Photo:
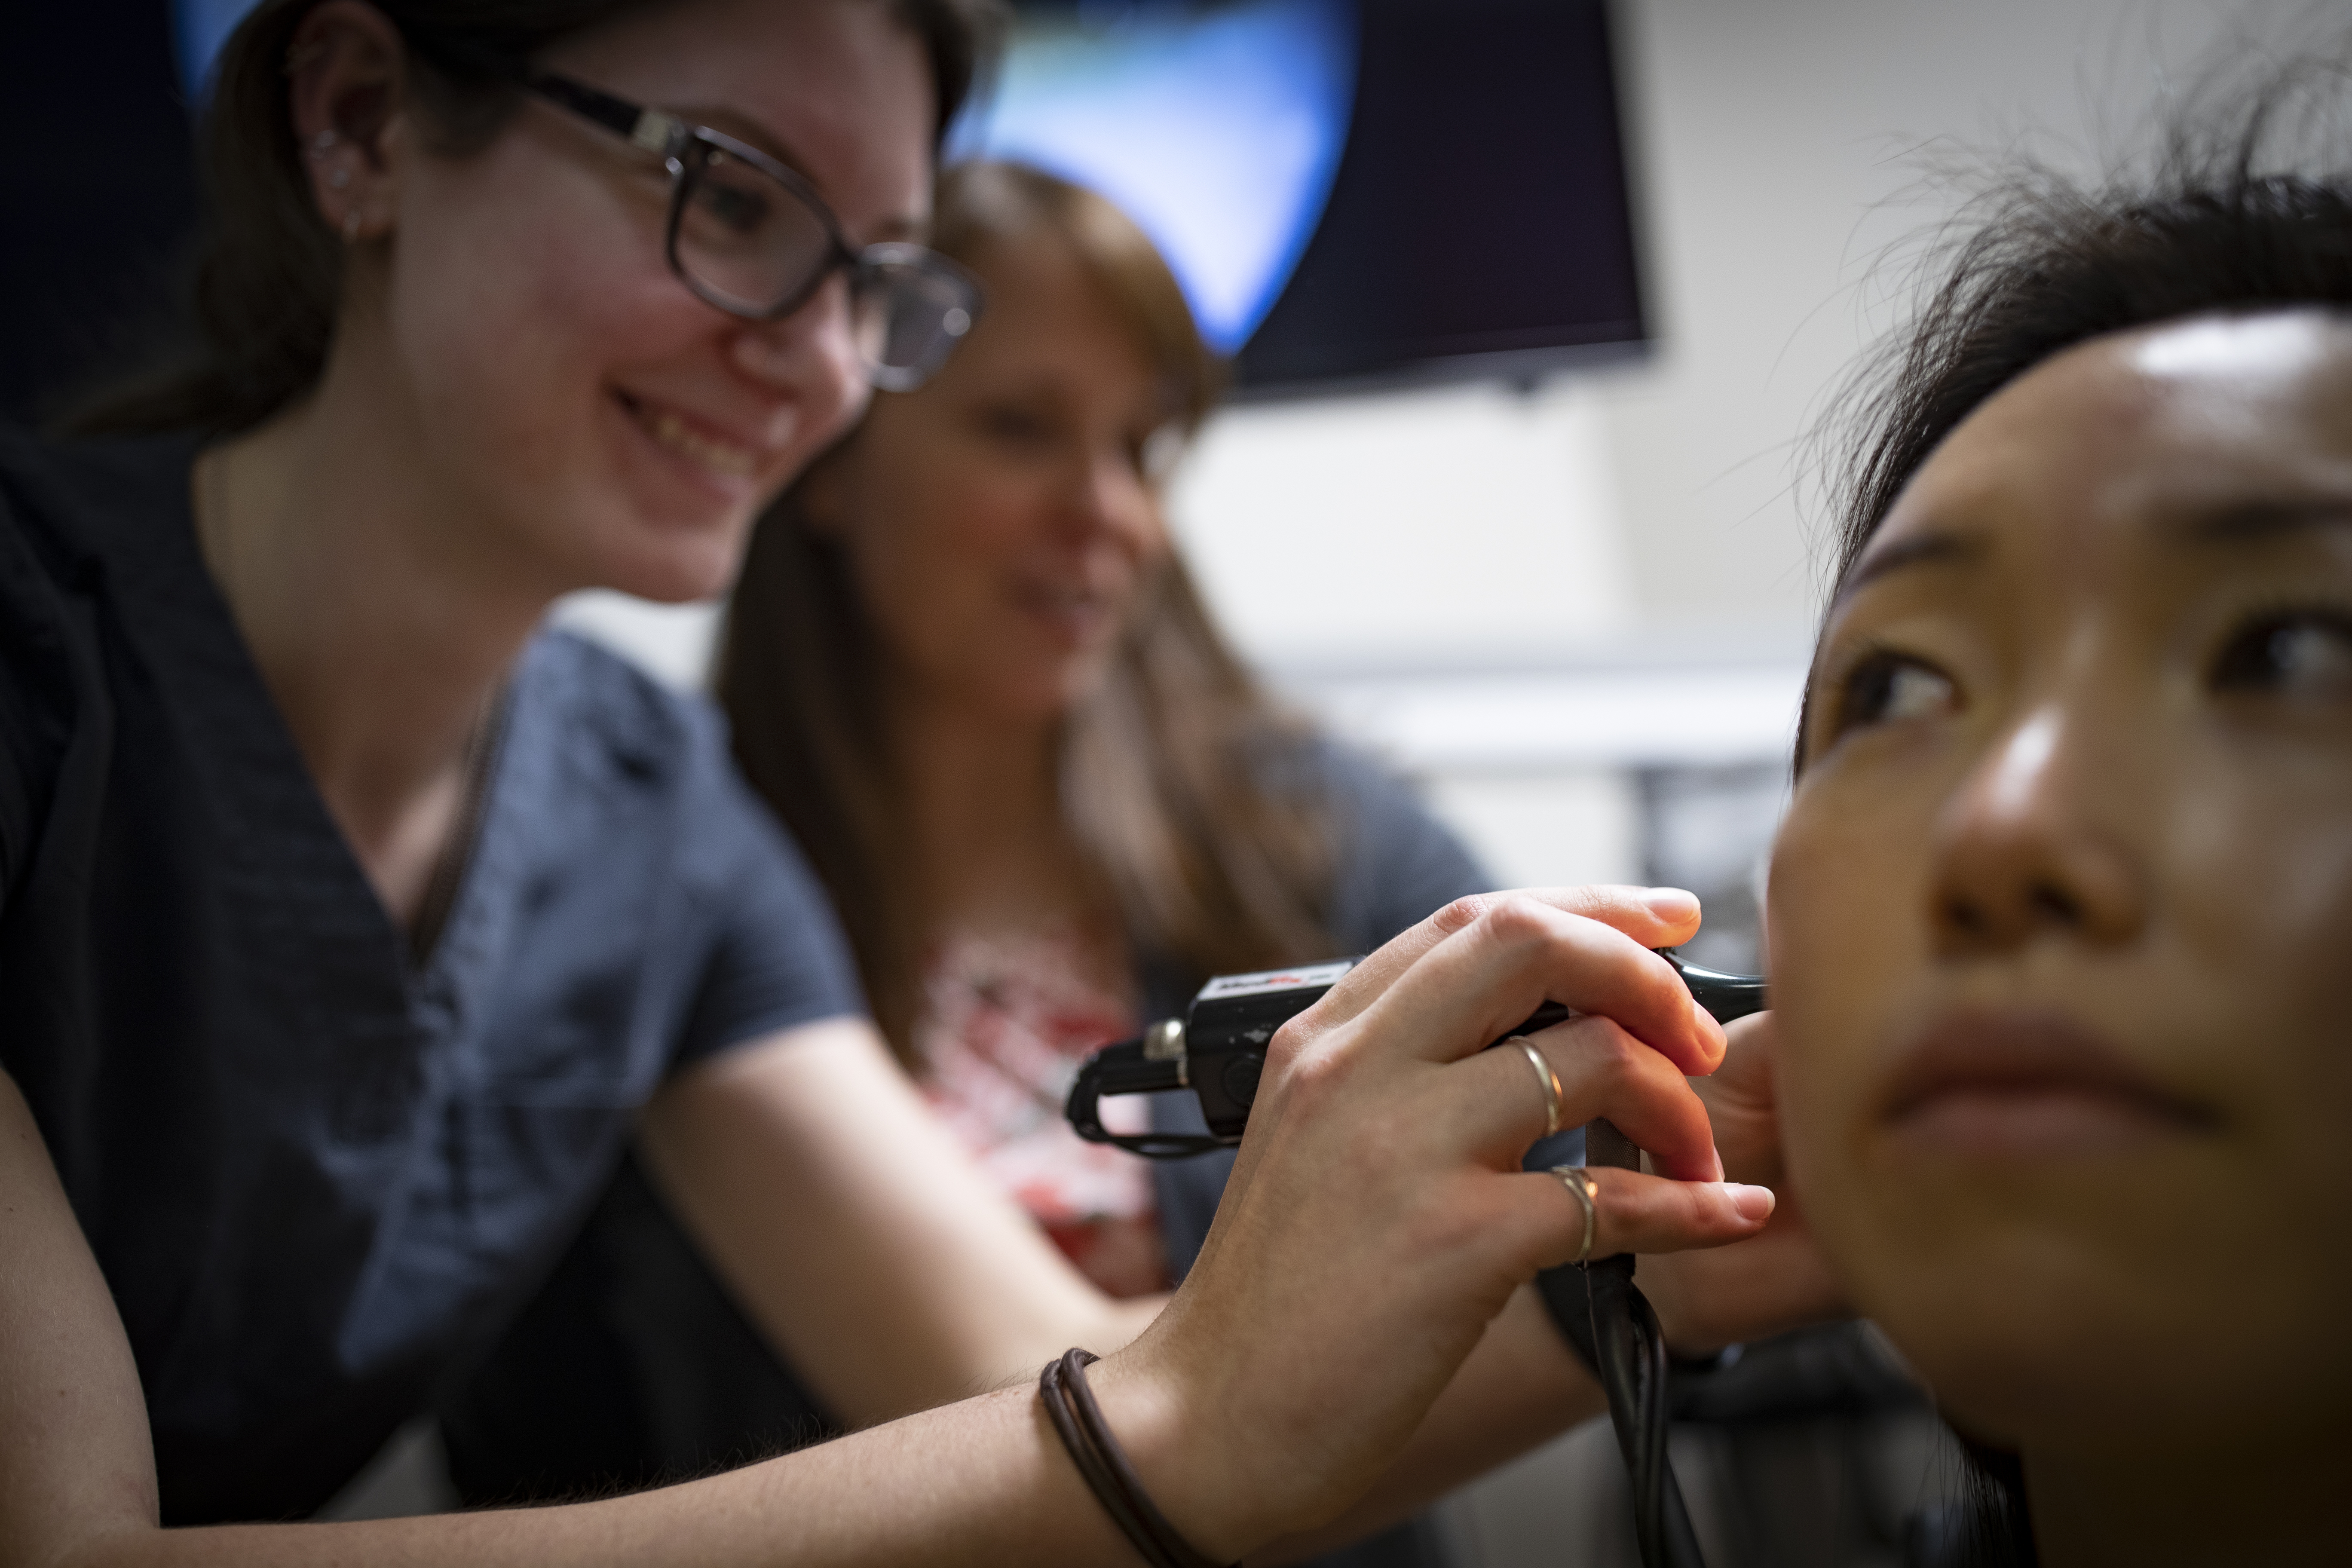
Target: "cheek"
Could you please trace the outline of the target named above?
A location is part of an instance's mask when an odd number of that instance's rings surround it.
[[[981,623],[995,562],[987,530],[975,524],[988,511],[988,488],[962,481],[937,458],[938,447],[924,441],[896,441],[871,448],[862,458],[864,478],[845,510],[851,518],[848,555],[860,590],[887,642],[900,657],[927,667],[968,659],[987,646],[987,628]]]
[[[1882,795],[1816,786],[1801,789],[1775,845],[1768,887],[1772,1003],[1783,1039],[1783,1098],[1792,1122],[1791,1160],[1840,1178],[1825,1183],[1824,1196],[1834,1203],[1857,1190],[1848,1179],[1865,1117],[1864,1082],[1929,954],[1924,914],[1927,877],[1923,812],[1899,810]]]
[[[411,378],[418,387],[418,414],[444,448],[468,448],[493,460],[511,490],[568,486],[588,477],[587,454],[599,437],[594,419],[614,365],[681,353],[708,327],[661,263],[657,231],[578,186],[562,167],[539,159],[537,178],[523,178],[522,155],[495,146],[476,160],[434,169],[401,221],[394,268],[393,325]]]
[[[2284,1347],[2334,1340],[2352,1304],[2352,1224],[2342,1201],[2352,1182],[2352,760],[2267,752],[2259,744],[2220,747],[2194,757],[2165,824],[2162,899],[2178,931],[2178,1007],[2204,1024],[2189,1043],[2200,1055],[2182,1068],[2225,1112],[2223,1145],[2213,1168],[2179,1184],[2184,1226],[2210,1239],[2200,1249],[2238,1284],[2247,1341]]]
[[[1121,545],[1129,560],[1130,574],[1128,590],[1130,605],[1144,586],[1173,558],[1173,545],[1167,528],[1165,510],[1159,497],[1147,491],[1140,497],[1132,523],[1121,531]]]
[[[1778,1085],[1790,1178],[1832,1267],[1867,1313],[1883,1316],[1900,1299],[1922,1226],[1916,1199],[1873,1169],[1877,1066],[1897,1036],[1907,1002],[1916,994],[1933,960],[1927,923],[1928,803],[1904,807],[1884,790],[1835,788],[1820,779],[1801,786],[1774,848],[1767,898],[1772,1001],[1780,1045]]]

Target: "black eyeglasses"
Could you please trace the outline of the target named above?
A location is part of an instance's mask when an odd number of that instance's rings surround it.
[[[779,320],[803,306],[836,269],[848,272],[853,331],[872,383],[885,390],[909,391],[932,375],[971,328],[982,306],[977,281],[955,264],[920,246],[894,242],[853,248],[824,201],[802,176],[770,156],[726,134],[624,100],[562,76],[534,73],[522,84],[541,97],[616,133],[662,159],[673,183],[665,244],[668,266],[694,294],[723,311],[751,321]]]

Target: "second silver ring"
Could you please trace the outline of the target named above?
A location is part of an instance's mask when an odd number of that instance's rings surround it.
[[[1570,1193],[1578,1199],[1583,1208],[1584,1225],[1581,1245],[1571,1262],[1580,1266],[1589,1260],[1595,1239],[1597,1226],[1597,1200],[1598,1185],[1582,1166],[1561,1166],[1552,1168],[1550,1173],[1561,1179]]]
[[[1534,1044],[1524,1037],[1513,1036],[1505,1043],[1516,1046],[1523,1051],[1538,1077],[1539,1086],[1546,1098],[1546,1124],[1544,1136],[1549,1137],[1561,1131],[1564,1101],[1564,1091],[1556,1073]]]

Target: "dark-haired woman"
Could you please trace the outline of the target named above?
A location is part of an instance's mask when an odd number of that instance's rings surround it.
[[[1076,1063],[1097,1046],[1181,1011],[1205,977],[1366,952],[1487,879],[1399,783],[1275,709],[1213,628],[1169,538],[1160,491],[1170,467],[1216,395],[1219,377],[1175,278],[1145,235],[1103,196],[1019,164],[975,163],[940,181],[931,243],[981,282],[989,310],[950,364],[919,392],[882,396],[854,435],[787,490],[761,522],[732,601],[718,679],[739,761],[809,854],[845,925],[877,1023],[958,1141],[1097,1289],[1115,1298],[1157,1297],[1186,1270],[1203,1239],[1230,1157],[1159,1165],[1076,1138],[1061,1113]],[[632,1174],[616,1191],[447,1424],[457,1479],[471,1497],[563,1494],[613,1477],[688,1471],[823,1429]],[[1412,1561],[1421,1550],[1398,1538],[1380,1561]]]
[[[969,72],[970,18],[941,0],[435,3],[265,0],[229,45],[215,98],[204,358],[91,416],[113,439],[0,449],[0,1561],[14,1563],[1119,1561],[1101,1436],[1064,1446],[1037,1392],[990,1394],[698,1485],[575,1509],[340,1527],[156,1528],[298,1517],[315,1507],[488,1335],[562,1245],[634,1129],[683,1207],[742,1219],[712,1232],[721,1261],[791,1254],[808,1355],[878,1411],[911,1409],[1000,1371],[1132,1330],[962,1163],[858,1015],[854,973],[801,862],[727,769],[714,721],[537,623],[555,595],[594,583],[673,598],[721,588],[754,515],[884,383],[919,380],[977,303],[952,268],[922,251],[933,138]],[[1644,948],[1690,931],[1690,900],[1608,891],[1458,907],[1386,950],[1285,1039],[1266,1084],[1264,1131],[1226,1202],[1224,1241],[1150,1331],[1096,1372],[1102,1424],[1174,1530],[1222,1560],[1333,1515],[1389,1464],[1519,1281],[1575,1252],[1585,1215],[1560,1182],[1508,1170],[1545,1120],[1526,1066],[1475,1048],[1547,994],[1601,1016],[1541,1037],[1567,1113],[1646,1125],[1666,1177],[1614,1176],[1599,1194],[1597,1246],[1678,1246],[1752,1234],[1769,1199],[1713,1184],[1706,1115],[1677,1071],[1711,1068],[1723,1044]],[[948,1359],[908,1368],[871,1311],[940,1313]],[[845,1106],[900,1152],[886,1181],[837,1132]]]
[[[2266,127],[2306,128],[2341,111],[2342,78],[2326,76],[2317,109],[2287,78],[2210,157],[2184,135],[2160,178],[2093,192],[2032,180],[1970,237],[1868,420],[1850,489],[1839,582],[1814,662],[1794,798],[1774,854],[1769,904],[1779,1074],[1791,1170],[1833,1261],[1966,1433],[2000,1453],[2000,1507],[1945,1542],[1948,1563],[2147,1565],[2342,1561],[2345,1478],[2352,1473],[2352,1039],[2342,985],[2352,928],[2352,162],[2299,159],[2264,175]]]

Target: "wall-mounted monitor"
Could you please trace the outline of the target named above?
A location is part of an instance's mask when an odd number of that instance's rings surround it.
[[[1607,0],[1022,0],[997,78],[950,135],[950,153],[1018,157],[1103,190],[1130,213],[1170,257],[1211,342],[1234,358],[1244,396],[1477,376],[1533,377],[1567,365],[1637,353],[1647,341]]]

